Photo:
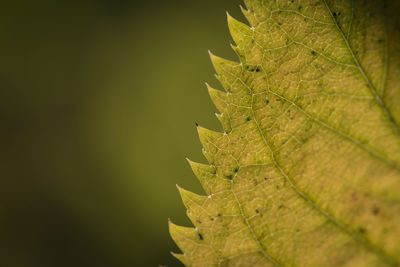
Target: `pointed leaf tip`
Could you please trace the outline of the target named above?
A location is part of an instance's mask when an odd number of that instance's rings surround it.
[[[226,9],[226,14],[228,21],[231,16],[227,10]]]
[[[176,183],[176,188],[179,190],[182,188],[177,184]]]

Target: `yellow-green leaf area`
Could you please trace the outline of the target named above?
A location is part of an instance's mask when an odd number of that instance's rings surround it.
[[[179,188],[188,215],[195,227],[181,227],[170,223],[171,235],[183,253],[174,255],[187,266],[400,266],[400,81],[400,25],[398,17],[399,5],[396,1],[354,0],[284,0],[245,0],[246,7],[242,10],[249,24],[239,22],[228,15],[228,25],[235,44],[233,48],[239,57],[237,62],[210,55],[223,91],[208,86],[209,93],[219,112],[217,116],[225,130],[222,134],[197,126],[207,164],[196,163],[188,160],[207,195],[201,196]]]

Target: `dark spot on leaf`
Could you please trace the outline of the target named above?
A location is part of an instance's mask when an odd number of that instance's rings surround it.
[[[280,22],[278,22],[278,25],[282,25],[282,23]]]
[[[372,213],[375,215],[379,214],[380,210],[378,207],[374,207],[372,210]]]
[[[212,217],[209,218],[211,219],[209,220],[214,221],[214,218]]]
[[[239,170],[239,168],[235,168],[234,171],[236,174]]]
[[[246,121],[250,121],[252,119],[248,116],[246,119]]]
[[[269,100],[267,98],[265,102],[266,102],[266,106],[267,105],[269,104]]]
[[[218,217],[222,216],[219,212],[217,215]]]
[[[269,179],[266,177],[264,177],[264,181],[267,181]]]
[[[230,175],[226,176],[227,179],[232,180],[233,179],[233,175]]]
[[[311,54],[314,55],[316,55],[316,52],[313,50],[311,50]]]
[[[298,6],[298,10],[301,10],[302,8],[302,6]]]
[[[257,209],[254,211],[257,213],[259,213],[259,210]]]
[[[337,16],[336,12],[333,12],[333,17],[336,18]]]
[[[255,70],[256,72],[260,72],[260,68],[258,66]]]
[[[362,227],[359,227],[358,230],[359,233],[364,234],[366,233],[366,229]]]
[[[384,39],[380,38],[379,40],[378,38],[378,43],[383,43]]]
[[[276,189],[278,190],[279,189],[279,185],[276,185]]]
[[[284,207],[284,205],[283,204],[279,205],[278,209],[279,208],[280,209]]]
[[[354,203],[355,202],[358,200],[358,197],[356,193],[354,191],[351,195],[351,199]]]
[[[197,222],[197,223],[201,224],[202,222],[200,220],[196,220]]]
[[[200,240],[204,240],[202,234],[198,233],[199,238]]]

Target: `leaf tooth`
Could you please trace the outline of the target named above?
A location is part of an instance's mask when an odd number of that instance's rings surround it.
[[[220,113],[222,114],[219,114],[215,113],[216,116],[220,122],[225,132],[229,133],[232,130],[230,125],[231,123],[229,117],[229,104],[231,100],[229,98],[228,94],[225,93],[219,90],[215,89],[211,87],[206,83],[210,97]]]
[[[196,249],[197,233],[196,229],[192,227],[189,227],[179,226],[173,223],[169,220],[168,224],[169,228],[170,235],[177,245],[184,253],[185,254]],[[184,258],[187,262],[188,258],[183,255]]]
[[[180,226],[175,224],[170,220],[168,220],[169,230],[173,239],[176,240],[178,240],[182,238],[182,237],[194,240],[196,239],[192,237],[195,237],[196,233],[196,229],[193,227]],[[178,243],[178,246],[182,249],[179,245]]]
[[[215,113],[215,115],[220,122],[223,128],[226,133],[230,133],[232,130],[230,120],[227,114],[222,113],[222,114]]]
[[[191,167],[192,170],[196,176],[199,180],[203,188],[206,192],[207,194],[211,194],[212,192],[212,187],[215,182],[216,176],[216,170],[214,166],[212,166],[195,162],[194,162],[189,159],[187,159],[188,162]]]
[[[242,50],[237,46],[233,44],[230,44],[230,45],[232,49],[238,57],[242,63],[242,64],[246,64],[246,59],[244,54]]]
[[[205,191],[209,195],[214,194],[229,189],[231,185],[229,181],[218,176],[216,167],[212,165],[203,164],[191,161],[192,160],[188,159],[187,160],[191,167],[195,175],[197,176]]]
[[[202,127],[197,125],[197,129],[199,137],[205,151],[212,154],[216,153],[219,149],[217,146],[218,141],[222,138],[223,138],[224,134],[220,132],[213,131]],[[208,161],[211,163],[212,165],[212,161]]]
[[[180,187],[177,184],[177,187],[181,196],[183,202],[189,213],[190,213],[198,207],[203,205],[206,200],[207,202],[208,197],[206,196],[199,195],[192,192],[184,189]]]
[[[219,57],[214,55],[213,53],[209,51],[209,54],[214,68],[217,74],[216,77],[221,83],[227,91],[229,91],[230,85],[229,79],[231,81],[235,79],[239,76],[242,70],[242,66],[241,63],[236,62]]]
[[[178,259],[180,261],[186,266],[190,266],[192,265],[190,260],[183,254],[179,254],[177,253],[171,252],[171,255]]]
[[[252,39],[253,33],[253,29],[244,23],[241,22],[232,17],[229,13],[227,13],[227,17],[228,25],[231,35],[236,44],[240,47],[241,47],[250,40]]]
[[[226,73],[226,71],[233,67],[239,67],[240,65],[240,63],[220,57],[215,55],[209,50],[209,55],[215,70],[218,74],[225,73]]]
[[[245,0],[246,4],[246,8],[241,5],[240,6],[241,11],[251,26],[257,25],[258,21],[256,17],[255,16],[254,12],[253,12],[248,8],[247,8],[250,3],[247,2],[250,2]]]
[[[239,7],[241,10],[241,11],[246,18],[252,13],[247,9],[241,5],[239,5]]]
[[[227,113],[227,109],[230,101],[228,95],[225,93],[219,90],[213,88],[206,83],[207,88],[210,96],[213,102],[217,108],[221,113]]]
[[[181,261],[187,266],[191,266],[193,261],[198,263],[197,267],[198,266],[210,266],[218,260],[215,254],[210,245],[200,232],[195,228],[189,227],[185,227],[176,225],[169,221],[169,227],[170,235],[177,245],[183,252],[183,254],[172,253],[172,255],[176,257]]]
[[[197,231],[197,240],[201,241],[205,241],[211,233],[209,227],[218,213],[218,210],[213,200],[212,199],[211,195],[207,196],[201,195],[196,194],[187,190],[178,187],[184,204],[187,209],[187,215],[190,219],[192,223],[196,226],[195,230]]]

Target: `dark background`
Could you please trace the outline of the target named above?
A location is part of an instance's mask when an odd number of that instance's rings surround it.
[[[231,41],[226,23],[226,10],[243,21],[239,8],[240,0],[166,1],[117,1],[113,0],[73,1],[40,1],[3,1],[0,11],[0,149],[0,266],[155,266],[159,265],[180,266],[179,262],[170,255],[170,251],[179,251],[169,236],[167,224],[168,218],[177,224],[190,225],[175,185],[201,193],[202,189],[185,160],[185,155],[196,161],[205,162],[195,128],[195,121],[205,127],[218,130],[220,126],[213,114],[215,110],[203,82],[207,81],[215,87],[219,87],[207,53],[208,48],[222,57],[235,58],[229,46]]]

